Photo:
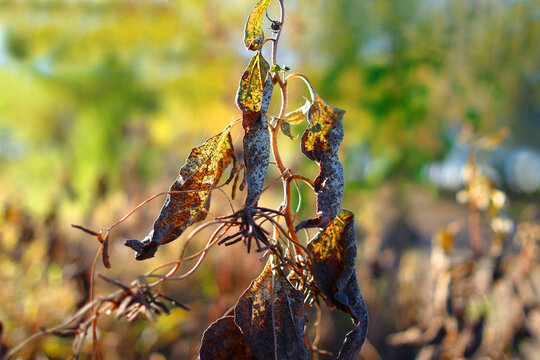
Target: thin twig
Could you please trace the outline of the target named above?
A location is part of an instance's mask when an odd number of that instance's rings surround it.
[[[288,81],[294,78],[299,78],[303,80],[307,86],[310,93],[310,95],[312,102],[315,100],[315,92],[313,87],[310,82],[308,78],[302,74],[296,73],[297,74],[292,74],[287,76],[284,81],[285,85],[288,85]]]

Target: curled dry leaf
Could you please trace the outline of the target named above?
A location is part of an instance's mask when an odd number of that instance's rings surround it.
[[[200,360],[213,360],[217,359],[230,360],[256,360],[251,349],[248,345],[240,330],[234,321],[234,316],[224,316],[212,324],[203,334],[201,345],[199,351],[199,356]]]
[[[116,312],[116,319],[124,317],[130,322],[134,320],[140,315],[145,315],[149,321],[155,321],[155,316],[163,313],[170,314],[169,306],[160,300],[169,300],[173,306],[177,306],[189,311],[187,307],[175,300],[146,285],[144,282],[136,281],[132,282],[129,286],[124,284],[119,281],[102,275],[97,275],[102,279],[120,288],[122,290],[115,293],[110,297],[102,299],[103,302],[108,302],[112,305],[110,310]]]
[[[280,270],[273,271],[269,261],[260,276],[252,282],[250,286],[240,297],[235,308],[235,322],[241,330],[249,346],[258,360],[294,359],[299,360],[311,358],[304,341],[305,314],[302,293],[294,288]]]
[[[265,12],[271,0],[260,0],[255,6],[250,14],[245,26],[244,43],[247,49],[255,51],[260,49],[261,44],[264,39],[264,34],[262,28],[262,24]]]
[[[246,207],[254,207],[257,203],[263,188],[268,166],[270,154],[270,137],[268,127],[267,113],[272,94],[273,86],[269,70],[269,65],[259,52],[251,60],[247,68],[242,76],[237,95],[237,105],[243,113],[243,120],[242,122],[245,133],[243,141],[244,149],[244,161],[246,169],[247,192],[246,203]]]
[[[308,249],[313,257],[313,273],[316,284],[326,298],[327,304],[351,315],[356,326],[352,331],[348,333],[337,358],[339,360],[353,360],[360,349],[367,334],[368,316],[367,309],[358,285],[355,270],[355,266],[357,251],[354,228],[354,215],[346,210],[341,210],[339,214],[331,224],[315,236],[308,244]]]
[[[102,261],[105,267],[107,268],[111,268],[110,259],[109,260],[108,249],[108,242],[109,234],[110,233],[106,232],[104,237],[102,232],[96,232],[92,230],[86,228],[79,225],[72,224],[71,226],[84,232],[97,238],[97,239],[102,245],[101,253],[102,255]]]
[[[297,125],[301,123],[307,119],[307,114],[311,105],[311,103],[306,99],[306,103],[301,107],[293,111],[286,114],[283,118],[279,118],[280,122],[280,127],[284,135],[288,136],[292,140],[296,140],[297,138],[296,136],[292,135],[291,130],[291,125]]]
[[[315,191],[317,195],[317,218],[306,220],[297,225],[296,230],[311,227],[327,227],[336,217],[341,207],[341,200],[343,195],[344,185],[343,169],[338,158],[338,150],[344,135],[342,121],[345,111],[328,104],[315,93],[314,100],[308,111],[308,126],[302,136],[301,143],[302,153],[311,160],[316,161],[320,167],[320,174],[315,180]]]
[[[280,120],[284,121],[290,124],[291,125],[298,125],[300,124],[307,119],[307,115],[309,110],[311,106],[311,102],[308,100],[306,100],[305,104],[299,108],[288,113],[282,118]]]
[[[287,136],[290,139],[294,141],[298,138],[292,134],[290,125],[289,123],[285,121],[281,121],[280,123],[280,127],[283,134]]]
[[[129,240],[124,244],[137,252],[136,259],[141,260],[153,257],[158,247],[174,240],[182,234],[186,228],[195,222],[204,220],[210,201],[210,193],[213,187],[217,185],[225,168],[230,164],[235,162],[234,153],[230,131],[231,125],[225,130],[209,139],[202,145],[192,149],[185,164],[181,169],[178,177],[171,187],[169,191],[179,191],[179,193],[168,194],[165,202],[156,221],[154,222],[153,229],[142,242],[137,240]]]

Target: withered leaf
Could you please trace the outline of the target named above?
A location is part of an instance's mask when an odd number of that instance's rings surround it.
[[[316,235],[308,244],[308,251],[313,255],[313,273],[316,284],[325,296],[328,304],[352,316],[356,327],[347,335],[337,358],[339,360],[353,360],[361,348],[367,334],[368,318],[367,308],[359,289],[355,271],[355,265],[357,253],[354,226],[354,216],[350,211],[342,210],[331,224]]]
[[[317,162],[320,167],[320,174],[315,180],[315,191],[317,195],[317,218],[306,220],[297,225],[296,229],[311,227],[326,227],[335,219],[341,207],[341,200],[343,195],[344,183],[343,170],[338,158],[338,150],[344,135],[342,121],[345,111],[328,104],[314,93],[314,100],[308,111],[308,126],[302,136],[301,143],[302,152],[310,159]]]
[[[244,112],[259,113],[261,110],[263,91],[266,82],[270,82],[269,64],[259,52],[253,56],[248,65],[241,78],[236,100],[238,107]]]
[[[246,341],[239,328],[234,321],[234,316],[225,316],[210,325],[210,326],[203,334],[201,345],[199,352],[200,360],[256,360],[256,359]]]
[[[290,112],[286,114],[285,115],[281,120],[286,122],[292,125],[296,125],[300,124],[307,119],[307,116],[309,109],[310,111],[311,103],[309,100],[306,100],[305,104],[299,108]]]
[[[264,14],[271,0],[260,0],[255,6],[249,16],[245,26],[244,43],[247,49],[255,51],[260,49],[261,44],[264,39],[264,34],[262,29],[262,25]]]
[[[280,121],[280,127],[284,135],[288,136],[292,140],[296,140],[297,138],[296,136],[292,135],[291,130],[291,125],[297,125],[301,123],[307,119],[307,114],[311,104],[307,99],[306,103],[301,107],[293,111],[288,113],[282,118],[278,118]]]
[[[337,153],[340,144],[343,138],[343,134],[342,119],[345,111],[328,104],[315,93],[313,102],[308,111],[308,126],[302,136],[302,152],[311,160],[321,162],[321,155],[325,152]]]
[[[273,85],[270,76],[268,64],[261,54],[257,53],[252,59],[242,77],[238,91],[237,98],[237,105],[243,113],[242,123],[245,133],[243,141],[244,151],[244,161],[246,169],[247,192],[246,203],[246,207],[254,207],[257,203],[263,188],[268,166],[270,154],[270,139],[268,125],[267,113],[272,95]]]
[[[249,346],[258,360],[271,360],[290,359],[301,360],[310,358],[309,352],[304,341],[305,314],[302,293],[294,288],[280,270],[273,271],[269,261],[260,276],[252,282],[250,286],[240,297],[235,308],[235,321],[241,330]]]
[[[154,223],[153,229],[142,242],[137,240],[129,240],[124,244],[137,252],[136,259],[141,260],[153,257],[158,247],[176,239],[194,222],[204,220],[207,213],[203,210],[208,208],[211,190],[213,186],[217,185],[225,168],[234,161],[234,151],[229,126],[225,130],[209,139],[203,144],[192,149],[175,182],[170,186],[170,191],[186,191],[181,193],[168,194],[158,217]]]
[[[293,141],[297,139],[297,137],[293,135],[292,136],[291,128],[289,123],[285,121],[281,121],[280,123],[280,127],[282,131],[282,133],[288,137],[289,139],[293,140]]]

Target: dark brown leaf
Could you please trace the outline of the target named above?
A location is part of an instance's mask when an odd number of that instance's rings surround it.
[[[226,316],[219,319],[211,325],[203,334],[201,345],[199,352],[200,360],[257,360],[253,354],[240,330],[234,321],[234,316]]]
[[[305,314],[302,293],[294,288],[280,270],[273,271],[269,261],[260,276],[252,282],[250,286],[240,297],[235,308],[235,321],[241,330],[249,346],[258,360],[273,360],[290,359],[301,360],[310,358],[309,352],[304,341]]]
[[[247,49],[255,51],[255,50],[259,50],[261,44],[264,39],[264,34],[262,29],[262,25],[264,14],[271,0],[260,0],[256,5],[250,14],[245,27],[244,43]]]
[[[357,251],[354,228],[354,215],[346,210],[342,210],[333,222],[308,243],[308,249],[313,257],[313,274],[316,283],[330,305],[352,316],[356,327],[348,333],[337,358],[339,360],[353,360],[361,348],[367,333],[368,317],[367,309],[359,288],[356,277],[355,266]]]
[[[297,225],[297,231],[303,228],[314,227],[326,227],[335,219],[341,207],[344,185],[343,170],[338,158],[338,150],[344,135],[343,131],[342,120],[345,111],[328,104],[314,93],[314,100],[308,112],[308,126],[302,136],[301,145],[303,153],[310,159],[317,162],[320,167],[320,174],[315,180],[315,191],[317,195],[317,218],[306,220]]]
[[[200,146],[192,149],[185,164],[181,169],[177,179],[172,185],[169,191],[186,191],[181,193],[169,194],[150,233],[142,242],[135,240],[128,240],[124,244],[137,252],[136,259],[141,260],[153,257],[158,247],[176,239],[194,222],[204,220],[206,214],[203,210],[208,208],[210,192],[213,186],[217,185],[225,168],[234,160],[234,151],[229,127],[222,132],[212,137]]]
[[[107,268],[111,268],[111,266],[108,251],[108,247],[109,243],[108,238],[108,234],[103,241],[102,257],[102,261],[105,267]]]
[[[270,76],[268,64],[259,52],[252,59],[242,77],[238,91],[237,100],[237,105],[243,113],[243,126],[245,133],[243,141],[244,149],[244,161],[246,169],[247,192],[246,203],[246,207],[254,207],[257,203],[263,188],[268,166],[270,154],[270,139],[268,125],[267,113],[272,94],[273,86]]]

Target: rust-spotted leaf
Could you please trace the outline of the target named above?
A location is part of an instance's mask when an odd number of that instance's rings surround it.
[[[264,87],[266,82],[270,81],[269,64],[260,53],[256,53],[252,58],[241,78],[236,100],[238,107],[244,112],[257,113],[261,111],[261,107]]]
[[[272,96],[273,86],[270,76],[268,64],[259,52],[252,59],[242,77],[238,91],[237,98],[237,105],[243,113],[242,118],[242,123],[245,133],[243,141],[244,151],[244,161],[246,168],[247,191],[246,204],[247,207],[254,207],[257,203],[263,188],[268,166],[270,154],[270,137],[268,127],[267,113],[270,102]]]
[[[255,6],[249,16],[245,26],[244,43],[247,49],[255,51],[260,49],[261,44],[264,39],[264,33],[262,27],[263,20],[265,11],[270,3],[270,0],[260,0]]]
[[[239,328],[234,321],[234,316],[224,316],[212,324],[203,334],[199,354],[199,360],[257,360],[253,354]]]
[[[335,219],[341,207],[341,200],[343,195],[344,185],[343,169],[338,157],[338,150],[344,135],[342,121],[345,111],[328,104],[315,93],[313,101],[308,112],[308,126],[302,136],[301,143],[302,152],[310,159],[317,162],[320,167],[320,174],[315,180],[315,191],[317,195],[317,217],[302,222],[297,226],[297,230],[309,227],[326,227]]]
[[[343,137],[342,119],[345,111],[328,104],[317,95],[319,94],[314,94],[313,102],[308,112],[308,126],[302,136],[302,152],[310,159],[314,161],[320,162],[322,153],[327,152],[337,153],[338,149]]]
[[[308,250],[313,258],[313,273],[315,281],[318,287],[325,296],[328,304],[352,316],[355,327],[352,331],[348,333],[337,358],[339,360],[353,360],[359,352],[367,334],[368,316],[367,309],[359,288],[355,271],[355,266],[357,250],[354,227],[354,216],[350,211],[342,210],[331,224],[315,236],[308,244]]]
[[[170,191],[178,191],[178,193],[168,194],[158,217],[154,223],[153,229],[143,241],[130,240],[125,244],[137,252],[136,259],[141,260],[153,257],[158,247],[176,239],[194,222],[204,220],[206,213],[203,209],[208,208],[212,187],[217,185],[225,168],[234,161],[234,151],[229,127],[222,132],[210,138],[203,144],[191,150],[186,162],[179,172],[179,176],[170,188]]]
[[[309,352],[304,341],[305,314],[302,293],[294,288],[280,270],[272,270],[270,260],[261,274],[240,297],[235,308],[235,321],[241,330],[249,346],[258,360],[266,360],[289,359],[301,360],[310,358]]]

